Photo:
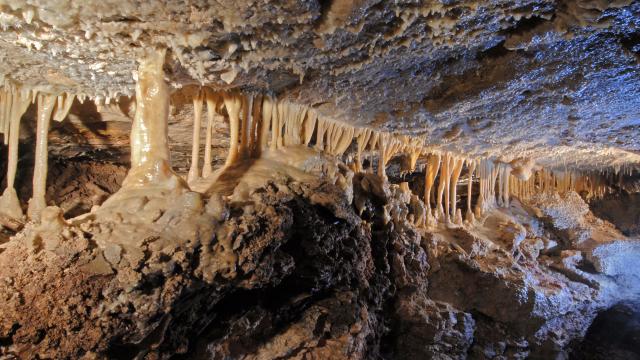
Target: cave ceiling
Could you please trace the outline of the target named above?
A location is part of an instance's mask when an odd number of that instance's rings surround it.
[[[0,2],[0,73],[6,79],[45,91],[84,94],[100,101],[134,93],[137,60],[150,48],[163,47],[169,49],[165,66],[169,82],[175,91],[188,85],[205,85],[216,89],[265,92],[315,107],[319,112],[346,123],[425,137],[427,144],[471,156],[534,157],[541,165],[593,168],[640,164],[640,1],[549,1],[527,0],[499,1],[374,1],[361,0],[253,1],[248,0],[190,1],[118,1],[17,0]]]

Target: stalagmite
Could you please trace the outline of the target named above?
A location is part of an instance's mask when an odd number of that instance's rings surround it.
[[[167,133],[168,129],[169,103],[169,91],[164,79],[163,67],[165,56],[165,50],[151,50],[139,61],[138,78],[136,86],[136,111],[131,132],[131,168],[124,181],[121,192],[130,188],[143,187],[175,188],[185,186],[184,182],[172,171],[170,164],[170,156]]]
[[[0,213],[14,219],[21,219],[24,215],[14,186],[18,160],[19,132],[21,118],[29,106],[31,99],[31,94],[27,90],[17,89],[11,105],[11,110],[9,118],[3,120],[9,123],[8,133],[4,132],[5,142],[8,136],[8,155],[7,178],[7,187],[0,198]]]
[[[215,121],[217,114],[217,109],[218,95],[208,91],[204,94],[206,95],[207,111],[207,125],[205,145],[204,161],[202,173],[202,177],[206,178],[211,175],[212,171],[212,159],[211,155],[212,149],[212,145],[213,125]]]
[[[193,98],[194,112],[193,134],[192,141],[192,152],[190,169],[188,173],[187,181],[191,183],[199,178],[199,162],[200,140],[201,120],[202,116],[203,100],[203,91],[199,90]]]
[[[463,223],[463,221],[461,209],[457,209],[457,210],[454,217],[453,218],[453,223],[457,225],[462,225]]]
[[[33,192],[32,197],[29,202],[28,215],[31,219],[38,219],[42,210],[46,207],[45,195],[46,187],[48,155],[48,135],[51,116],[55,103],[57,97],[50,95],[38,94],[38,101],[37,124],[36,136],[35,161],[33,179]]]
[[[240,96],[233,94],[224,94],[224,103],[229,116],[230,128],[230,144],[229,151],[225,165],[230,165],[236,162],[238,158],[238,148],[240,120],[240,113],[242,101]]]
[[[456,213],[457,207],[457,184],[464,162],[464,160],[460,158],[453,159],[454,162],[450,185],[450,211],[451,217],[455,223],[460,224],[457,221],[457,211]]]
[[[467,205],[466,220],[471,223],[475,222],[475,217],[472,208],[472,195],[473,175],[475,171],[476,165],[476,160],[472,160],[467,162],[468,172],[467,197]]]

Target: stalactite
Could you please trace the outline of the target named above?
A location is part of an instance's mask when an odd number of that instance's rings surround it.
[[[354,127],[342,127],[340,135],[337,139],[337,143],[335,147],[334,154],[339,156],[343,155],[350,145],[353,139],[354,131]]]
[[[122,185],[120,192],[126,193],[131,188],[145,188],[151,186],[156,189],[178,189],[187,187],[184,181],[174,173],[171,167],[171,162],[168,140],[169,90],[164,78],[163,66],[165,58],[165,50],[153,50],[147,52],[146,56],[139,60],[138,79],[136,86],[136,111],[132,125],[131,134],[131,167]]]
[[[9,131],[10,123],[10,116],[12,104],[12,98],[15,91],[15,87],[11,83],[6,85],[4,91],[0,92],[0,133],[5,134],[4,139],[4,144],[7,145],[8,143],[8,139],[7,135]]]
[[[8,142],[7,186],[0,198],[0,213],[15,219],[22,219],[24,215],[15,189],[15,178],[17,169],[18,161],[19,131],[22,116],[26,111],[31,101],[31,93],[27,90],[17,88],[12,100],[10,115],[8,119],[3,120],[9,124],[8,131],[4,131],[5,142]],[[6,92],[6,89],[1,92]]]
[[[260,152],[266,150],[267,146],[269,131],[272,125],[273,117],[273,109],[274,105],[272,97],[264,96],[262,102],[262,107],[261,111],[262,115],[262,121],[260,129]],[[272,144],[274,143],[272,140]]]
[[[278,101],[276,108],[276,112],[277,116],[275,117],[276,133],[276,141],[278,150],[284,146],[284,138],[283,129],[285,121],[285,103]]]
[[[200,171],[199,170],[199,162],[200,140],[201,120],[202,116],[203,100],[203,92],[200,88],[193,98],[194,114],[193,130],[192,145],[192,152],[190,169],[188,173],[187,181],[191,183],[198,179]]]
[[[317,121],[318,117],[316,111],[308,110],[306,118],[304,122],[304,145],[308,146],[313,136]]]
[[[509,207],[509,180],[511,173],[511,169],[512,171],[511,165],[502,163],[498,165],[498,170],[500,181],[498,184],[499,192],[499,205],[505,207]]]
[[[472,160],[467,162],[468,172],[467,197],[467,205],[466,220],[471,223],[475,222],[475,217],[472,208],[472,195],[473,175],[475,171],[476,167],[476,160]]]
[[[432,191],[435,180],[440,167],[441,158],[440,154],[430,154],[427,159],[427,162],[425,168],[425,184],[424,201],[427,211],[428,216],[431,216],[431,203]]]
[[[283,105],[285,112],[285,136],[283,144],[286,146],[295,145],[303,144],[303,123],[307,114],[307,107],[299,104],[284,103]]]
[[[443,196],[445,192],[450,176],[449,166],[450,162],[450,155],[447,153],[445,153],[442,158],[438,188],[436,206],[436,214],[438,219],[442,219],[445,215],[443,207]]]
[[[495,192],[499,171],[498,167],[497,166],[496,167],[494,162],[490,162],[491,166],[491,176],[489,186],[488,198],[490,202],[489,206],[494,207],[496,204],[496,196]]]
[[[381,134],[378,141],[379,142],[378,147],[379,151],[378,170],[378,174],[381,178],[386,179],[386,167],[385,156],[387,149],[388,145],[387,140],[387,134]]]
[[[252,124],[250,132],[250,155],[255,158],[259,158],[262,151],[262,144],[261,140],[262,132],[262,106],[263,96],[257,94],[253,102],[252,111]]]
[[[224,94],[224,103],[229,116],[230,130],[230,141],[229,152],[226,160],[225,165],[231,165],[237,161],[239,154],[238,148],[239,144],[240,118],[241,105],[242,105],[241,97],[235,94]]]
[[[294,127],[295,115],[293,114],[295,111],[290,104],[281,101],[283,120],[283,133],[282,146],[289,146],[295,144],[295,132]]]
[[[279,123],[278,108],[278,103],[275,99],[269,103],[271,106],[271,115],[270,119],[271,127],[271,138],[270,149],[275,151],[278,147],[278,140],[279,134],[278,127]]]
[[[389,133],[380,133],[378,139],[377,139],[379,154],[378,175],[386,179],[386,165],[391,158],[400,151],[402,150],[404,145],[401,140],[393,136]]]
[[[464,162],[464,160],[460,158],[455,158],[453,168],[451,179],[450,192],[450,200],[451,218],[457,221],[457,183],[459,179]]]
[[[334,133],[336,130],[336,126],[335,122],[331,121],[327,121],[327,122],[324,141],[324,151],[330,153],[333,151],[333,143],[332,138],[333,140]]]
[[[28,214],[31,219],[38,219],[42,210],[47,206],[45,199],[46,183],[48,167],[48,135],[52,111],[55,105],[56,97],[52,95],[39,94],[38,99],[37,126],[36,135],[35,161],[33,179],[33,192],[31,200],[29,201]]]
[[[202,172],[202,177],[206,178],[206,177],[210,176],[213,170],[212,167],[212,147],[213,125],[217,116],[217,111],[219,99],[219,95],[206,90],[205,95],[207,107],[207,131],[205,139],[205,145],[204,162]]]
[[[414,172],[416,168],[416,166],[418,159],[422,153],[422,149],[418,147],[411,147],[409,153],[409,163],[410,167],[409,172]]]
[[[448,164],[446,168],[445,187],[444,192],[445,190],[444,197],[445,195],[444,206],[445,209],[444,214],[445,215],[444,220],[446,221],[450,220],[451,216],[450,210],[450,204],[451,200],[450,197],[452,184],[451,186],[452,177],[454,170],[456,160],[455,157],[448,153],[448,160],[449,158]]]
[[[234,93],[219,95],[202,89],[193,99],[194,113],[193,146],[188,181],[193,183],[200,176],[199,167],[200,134],[204,99],[207,104],[207,129],[202,176],[207,177],[212,174],[212,137],[214,122],[224,106],[229,117],[230,127],[230,146],[225,165],[231,165],[242,159],[259,157],[268,146],[276,150],[288,146],[309,145],[315,137],[315,149],[334,156],[343,156],[355,140],[355,160],[352,164],[354,171],[363,171],[363,157],[378,153],[378,175],[386,179],[386,166],[395,155],[404,154],[403,171],[414,171],[419,157],[426,151],[423,138],[353,127],[318,114],[315,109],[262,95],[245,96]],[[457,206],[457,186],[464,164],[468,170],[466,220],[472,222],[497,205],[508,207],[511,195],[522,200],[540,192],[586,191],[593,196],[601,196],[608,191],[605,180],[587,173],[561,169],[541,169],[532,160],[519,158],[508,163],[496,163],[489,159],[466,161],[452,153],[429,154],[425,168],[424,202],[427,208],[425,219],[415,219],[418,224],[428,223],[432,213],[432,196],[434,201],[437,218],[459,224],[462,220],[462,209]],[[145,183],[159,172],[171,173],[167,141],[168,91],[161,75],[161,60],[153,57],[141,62],[140,80],[136,88],[137,104],[136,118],[132,127],[132,169],[124,184]],[[37,98],[38,106],[36,160],[34,175],[34,194],[29,205],[29,215],[35,219],[45,206],[44,193],[47,169],[47,136],[50,119],[62,121],[68,114],[75,97],[69,93],[56,96],[39,94]],[[8,208],[3,199],[7,193],[17,218],[22,216],[19,204],[13,188],[16,169],[19,122],[34,94],[20,92],[14,85],[0,90],[0,130],[9,146],[8,186],[0,200],[0,211],[6,212]],[[479,180],[479,193],[475,211],[471,211],[474,173]],[[630,171],[624,167],[606,175],[610,176],[625,174]],[[434,188],[435,179],[440,173],[437,194]],[[408,192],[407,184],[402,184],[403,191]],[[354,159],[348,154],[348,163]]]
[[[57,96],[57,105],[55,110],[53,114],[53,120],[60,122],[64,120],[67,116],[69,112],[75,98],[75,95],[66,93]]]
[[[497,174],[493,161],[489,159],[482,159],[478,167],[478,174],[480,186],[480,191],[479,193],[475,211],[475,217],[478,218],[495,205],[495,189]]]
[[[357,146],[356,153],[356,168],[358,172],[363,172],[362,159],[362,154],[366,147],[372,134],[372,129],[359,129],[356,135],[356,142]]]
[[[484,196],[486,184],[486,167],[484,161],[480,161],[478,168],[479,189],[478,193],[478,197],[476,203],[476,207],[474,211],[475,218],[479,218],[482,214],[484,203]]]
[[[242,160],[248,158],[250,150],[250,131],[252,127],[252,113],[254,97],[253,94],[250,94],[246,96],[241,96],[241,119],[240,133],[239,156]]]

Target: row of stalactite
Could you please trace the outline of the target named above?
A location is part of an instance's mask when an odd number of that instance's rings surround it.
[[[420,157],[426,158],[425,172],[424,199],[428,219],[457,223],[462,223],[462,209],[458,209],[458,184],[462,171],[466,168],[467,200],[465,217],[470,222],[495,206],[508,206],[510,193],[524,199],[542,191],[586,191],[597,196],[603,195],[607,187],[599,177],[567,172],[551,172],[540,169],[532,175],[522,175],[523,171],[511,163],[497,162],[490,159],[469,159],[452,153],[436,151],[427,147],[423,138],[353,127],[321,115],[312,108],[263,95],[244,95],[237,93],[222,93],[203,88],[193,97],[194,121],[192,159],[187,179],[189,183],[212,175],[212,134],[214,123],[228,118],[230,131],[230,145],[225,164],[227,166],[251,158],[257,158],[268,149],[275,150],[288,146],[311,146],[321,152],[340,157],[353,145],[355,156],[351,157],[351,168],[357,172],[373,172],[373,161],[377,159],[377,174],[386,179],[386,166],[394,156],[402,154],[409,160],[405,172],[413,172]],[[15,218],[22,218],[23,214],[14,187],[17,164],[20,120],[30,104],[37,103],[37,124],[32,198],[29,202],[28,212],[29,218],[36,218],[46,205],[45,196],[47,165],[47,136],[51,119],[62,121],[67,115],[74,99],[73,94],[52,95],[24,89],[8,82],[0,91],[0,131],[9,149],[8,154],[7,188],[0,199],[0,212]],[[207,111],[206,137],[203,166],[200,170],[200,134],[205,103]],[[472,210],[473,183],[478,183],[478,197]],[[364,156],[369,156],[369,167],[364,169]]]
[[[375,131],[370,129],[353,127],[318,114],[315,110],[307,106],[278,100],[268,96],[258,95],[242,95],[234,93],[218,93],[203,89],[194,96],[194,119],[192,159],[188,177],[188,183],[211,174],[211,134],[213,122],[226,116],[229,122],[230,135],[230,146],[225,165],[230,165],[240,160],[259,157],[262,152],[268,149],[275,150],[286,146],[303,145],[307,146],[311,145],[317,150],[336,156],[342,156],[355,140],[356,154],[353,165],[356,171],[363,171],[363,154],[374,152],[378,154],[378,171],[381,176],[386,176],[385,166],[392,157],[400,153],[409,153],[411,160],[411,168],[415,169],[416,160],[425,151],[424,140],[420,138]],[[204,164],[201,172],[199,165],[201,120],[205,101],[207,108],[207,120],[205,141]]]
[[[0,134],[3,134],[4,142],[8,147],[7,176],[7,187],[0,198],[0,213],[7,215],[15,219],[20,219],[24,217],[15,188],[15,178],[17,169],[20,122],[22,117],[27,110],[30,104],[37,104],[37,114],[35,156],[32,197],[29,202],[28,211],[29,218],[36,218],[46,206],[45,197],[47,170],[48,149],[47,149],[50,120],[61,121],[67,116],[75,97],[74,95],[65,93],[54,95],[23,88],[10,82],[6,82],[0,90]]]
[[[447,152],[435,151],[428,148],[423,138],[377,131],[371,129],[353,127],[318,114],[313,108],[261,95],[243,95],[235,93],[218,93],[203,89],[194,96],[194,123],[192,161],[188,179],[190,183],[200,178],[199,160],[202,111],[206,101],[208,111],[206,140],[202,176],[206,177],[211,174],[211,133],[214,121],[228,117],[230,130],[230,146],[226,166],[247,158],[257,158],[265,150],[298,145],[313,146],[316,150],[340,157],[354,144],[355,155],[350,164],[355,172],[373,171],[374,156],[377,160],[377,174],[386,178],[386,165],[396,155],[405,155],[408,160],[406,172],[414,172],[419,157],[426,156],[424,201],[429,219],[462,224],[462,209],[458,208],[457,186],[463,169],[466,168],[467,200],[465,218],[471,221],[497,206],[508,207],[511,194],[523,199],[543,191],[587,191],[594,196],[602,196],[608,187],[598,176],[567,172],[532,171],[533,164],[518,158],[510,163],[484,159],[470,159]],[[473,182],[479,186],[477,199],[472,209]],[[363,169],[364,154],[371,156],[369,168]],[[439,181],[435,188],[436,177]]]

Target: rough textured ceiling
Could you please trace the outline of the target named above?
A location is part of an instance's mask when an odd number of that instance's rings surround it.
[[[247,91],[269,91],[316,107],[326,114],[349,123],[421,135],[431,144],[468,154],[512,157],[533,156],[543,165],[599,167],[640,161],[640,1],[548,1],[524,0],[502,1],[382,1],[378,0],[290,1],[123,1],[1,0],[0,73],[16,81],[45,89],[111,97],[132,93],[137,59],[150,45],[170,48],[167,71],[174,88],[195,83],[220,88],[240,88]]]

